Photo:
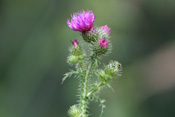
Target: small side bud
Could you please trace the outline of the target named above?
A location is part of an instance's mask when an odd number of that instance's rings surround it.
[[[106,82],[110,81],[112,78],[113,77],[109,74],[106,74],[104,70],[99,70],[97,73],[97,75],[100,79],[101,81]]]
[[[107,53],[108,50],[110,50],[109,46],[109,42],[104,38],[103,39],[99,39],[98,42],[93,43],[93,46],[92,46],[94,54],[97,56],[103,55]]]
[[[111,61],[107,66],[106,65],[104,70],[100,70],[97,72],[97,76],[104,82],[108,82],[109,81],[116,75],[121,71],[121,64],[119,62],[115,61]]]
[[[106,75],[104,70],[98,70],[97,75],[102,81],[104,79]]]
[[[67,61],[67,62],[71,64],[75,64],[78,63],[78,59],[77,56],[72,55],[68,56]]]
[[[105,68],[105,73],[110,74],[108,75],[115,76],[121,69],[121,64],[117,61],[111,61]]]
[[[76,47],[74,46],[79,46],[79,44],[77,40],[78,39],[74,39],[72,42],[73,46]]]
[[[109,29],[107,25],[104,26],[100,26],[102,27],[96,29],[96,33],[98,34],[98,38],[109,38],[110,32],[110,27]]]
[[[99,41],[98,42],[100,47],[103,48],[108,47],[108,43],[106,39],[104,37],[103,39],[99,39]]]
[[[110,27],[109,29],[107,25],[103,26],[102,26],[99,28],[105,31],[106,31],[106,32],[109,36],[110,32]]]
[[[68,111],[68,115],[71,117],[80,117],[81,113],[80,109],[76,106],[78,105],[73,105],[73,107],[72,105]]]
[[[70,54],[67,59],[67,62],[71,64],[75,64],[84,59],[85,55],[86,54],[83,54],[81,47],[80,47],[78,42],[75,38],[72,42],[71,40],[73,46],[69,49],[70,53]]]

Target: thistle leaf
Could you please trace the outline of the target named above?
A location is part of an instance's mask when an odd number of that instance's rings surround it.
[[[102,117],[103,113],[104,113],[104,109],[106,106],[104,104],[105,100],[100,98],[99,96],[95,95],[91,96],[97,101],[100,103],[101,109],[100,117]]]
[[[71,75],[76,75],[80,73],[78,71],[70,70],[70,72],[65,73],[61,83],[62,85],[63,83],[67,78],[73,76]]]
[[[110,88],[114,93],[114,90],[110,84],[106,84],[108,88]]]

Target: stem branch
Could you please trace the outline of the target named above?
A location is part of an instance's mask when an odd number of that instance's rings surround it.
[[[98,87],[92,88],[90,89],[87,95],[87,97],[89,97],[90,98],[93,94],[99,90],[100,90],[101,87],[105,85],[103,82],[100,83],[96,86]]]

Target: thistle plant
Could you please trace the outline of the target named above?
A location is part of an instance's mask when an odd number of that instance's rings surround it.
[[[67,59],[67,63],[75,67],[75,69],[70,71],[66,73],[62,81],[62,83],[69,77],[73,76],[79,79],[80,83],[78,93],[78,99],[79,97],[78,103],[70,107],[68,111],[68,115],[71,117],[88,117],[89,113],[87,110],[89,102],[94,101],[98,101],[100,104],[101,108],[101,112],[100,117],[103,115],[104,110],[105,106],[104,104],[105,100],[100,98],[98,95],[100,91],[103,87],[108,87],[112,89],[111,84],[112,79],[121,73],[121,65],[119,62],[115,61],[110,61],[106,66],[105,64],[103,68],[99,68],[99,65],[102,64],[100,59],[111,52],[112,47],[110,39],[110,29],[107,25],[99,27],[94,27],[95,16],[92,10],[83,10],[81,11],[77,13],[73,13],[72,18],[67,20],[67,24],[70,28],[71,29],[75,31],[79,31],[82,37],[83,43],[83,44],[79,43],[76,38],[73,40],[71,46],[69,50],[70,53]],[[88,49],[88,50],[83,49],[83,45],[87,45]]]

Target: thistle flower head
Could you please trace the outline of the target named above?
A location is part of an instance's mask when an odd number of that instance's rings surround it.
[[[74,39],[72,42],[72,43],[74,47],[79,45],[78,41],[76,40],[78,39]]]
[[[98,44],[99,42],[100,47],[103,48],[108,46],[108,42],[107,41],[104,37],[103,39],[99,39]]]
[[[95,14],[94,16],[93,11],[89,10],[83,10],[78,13],[73,13],[72,17],[71,15],[72,19],[71,20],[69,19],[67,20],[67,24],[72,30],[82,32],[90,31],[91,29],[92,27],[93,29],[93,24],[95,20]]]
[[[106,31],[109,36],[110,33],[110,27],[109,29],[107,25],[103,26],[100,27],[100,28]]]

